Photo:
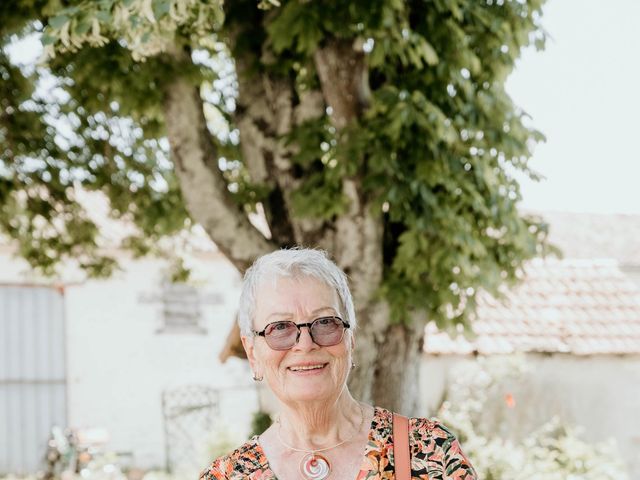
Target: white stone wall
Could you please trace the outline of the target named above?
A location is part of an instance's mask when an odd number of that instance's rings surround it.
[[[241,276],[218,252],[193,256],[190,263],[194,270],[193,280],[205,298],[221,298],[221,302],[201,305],[205,333],[161,333],[162,304],[152,299],[161,293],[160,285],[167,269],[166,262],[159,260],[121,258],[123,270],[107,280],[68,281],[65,287],[65,301],[69,426],[106,429],[110,434],[109,450],[131,452],[136,466],[150,468],[165,467],[165,436],[160,395],[164,389],[192,385],[203,385],[221,390],[220,428],[225,428],[234,441],[241,442],[248,436],[252,414],[257,408],[257,396],[247,363],[234,358],[222,366],[218,357],[235,317]],[[0,252],[0,282],[21,284],[48,282],[32,275],[23,261],[11,259],[6,249]],[[202,469],[211,460],[203,454]]]
[[[239,276],[228,262],[219,257],[199,262],[194,277],[200,283],[204,295],[222,295],[223,304],[202,306],[206,334],[190,333],[158,333],[162,324],[161,305],[143,299],[158,292],[164,266],[161,262],[146,260],[128,263],[127,271],[105,281],[93,281],[67,288],[69,391],[70,423],[76,426],[106,426],[111,434],[111,443],[114,449],[134,451],[136,465],[145,467],[164,466],[164,435],[160,395],[164,389],[190,385],[205,385],[224,390],[221,420],[233,426],[233,431],[240,441],[247,435],[252,411],[256,408],[256,396],[251,386],[251,377],[248,365],[235,359],[222,366],[217,358],[234,318],[237,304]]]
[[[491,403],[495,409],[486,412],[481,429],[496,428],[499,424],[502,434],[519,439],[536,427],[556,416],[565,424],[583,427],[584,440],[600,442],[611,438],[615,440],[634,480],[639,478],[635,472],[635,464],[640,455],[640,355],[628,356],[602,355],[590,356],[527,354],[524,360],[529,369],[519,380],[506,383],[498,399]],[[469,356],[424,356],[421,374],[421,387],[425,408],[424,415],[436,415],[436,409],[456,367],[467,365],[477,360]],[[507,408],[504,399],[505,394],[512,394],[516,403],[513,408]]]

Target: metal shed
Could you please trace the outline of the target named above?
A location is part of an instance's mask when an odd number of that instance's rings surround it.
[[[67,418],[67,390],[65,344],[64,289],[55,287],[17,284],[12,285],[0,284],[0,475],[4,473],[23,474],[34,472],[42,467],[48,435],[53,425],[65,426]]]

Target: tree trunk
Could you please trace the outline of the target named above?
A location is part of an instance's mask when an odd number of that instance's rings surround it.
[[[387,326],[382,342],[378,343],[375,348],[377,352],[374,382],[372,386],[374,403],[405,415],[417,415],[424,414],[420,407],[420,369],[422,358],[423,331],[419,331],[415,325],[408,326],[397,324]]]
[[[418,413],[418,387],[424,322],[416,318],[411,326],[391,325],[389,308],[385,303],[374,299],[383,279],[383,228],[382,214],[373,210],[371,203],[362,192],[359,177],[343,179],[343,193],[349,200],[349,209],[334,222],[336,231],[332,252],[338,264],[349,276],[357,312],[359,326],[356,336],[356,349],[355,360],[357,367],[350,377],[350,389],[356,397],[380,406],[409,415]],[[326,102],[332,107],[332,124],[340,131],[359,117],[368,105],[370,95],[367,72],[363,51],[354,48],[352,42],[337,40],[329,43],[315,53],[314,60]]]
[[[391,324],[387,305],[383,302],[372,302],[368,307],[356,309],[359,325],[355,335],[356,343],[355,361],[356,367],[350,375],[349,386],[355,397],[367,402],[407,415],[418,415],[422,413],[419,400],[419,383],[425,320],[416,316],[410,326],[399,324]]]
[[[335,113],[332,119],[337,128],[342,128],[363,110],[367,94],[361,79],[367,75],[362,66],[362,56],[345,45],[335,44],[316,54],[316,63],[323,79],[323,92],[309,92],[295,106],[292,101],[293,86],[285,80],[264,75],[248,79],[242,75],[242,61],[238,59],[240,95],[236,122],[239,129],[244,161],[254,180],[269,184],[275,193],[265,206],[273,237],[271,242],[264,238],[249,222],[246,215],[231,197],[217,165],[217,154],[205,121],[199,91],[188,80],[177,77],[167,88],[164,101],[165,118],[174,163],[188,209],[194,220],[201,224],[221,250],[242,273],[255,258],[279,247],[300,244],[326,248],[349,277],[359,323],[356,335],[355,368],[350,377],[350,389],[357,398],[409,415],[417,413],[418,383],[424,322],[417,321],[411,326],[391,325],[389,307],[375,297],[383,278],[382,236],[383,230],[382,214],[373,210],[370,202],[363,194],[357,177],[343,179],[343,193],[349,200],[349,210],[331,222],[318,222],[296,218],[291,214],[290,193],[295,187],[289,161],[290,151],[282,145],[280,138],[305,119],[316,117],[324,112],[324,102],[331,104]],[[348,79],[344,65],[356,69],[358,80]],[[340,57],[348,57],[343,64]]]

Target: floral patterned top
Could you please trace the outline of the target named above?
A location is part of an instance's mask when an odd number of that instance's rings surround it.
[[[448,429],[436,421],[422,418],[410,418],[410,442],[412,477],[424,480],[477,480],[477,475],[469,461],[461,450],[458,440]],[[361,467],[355,480],[394,480],[393,440],[392,435],[392,412],[376,406]],[[250,440],[228,455],[218,458],[200,475],[200,480],[226,479],[231,480],[249,479],[254,480],[277,480],[269,465],[267,458],[258,441],[258,437],[254,436]]]

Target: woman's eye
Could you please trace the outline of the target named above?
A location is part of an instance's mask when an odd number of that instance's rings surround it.
[[[331,323],[333,322],[333,318],[329,317],[325,318],[321,318],[317,320],[318,324],[322,325],[326,325]]]
[[[283,330],[288,328],[288,324],[283,322],[284,323],[278,323],[273,326],[273,330]]]

